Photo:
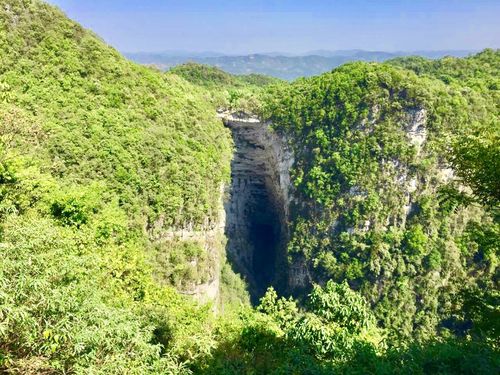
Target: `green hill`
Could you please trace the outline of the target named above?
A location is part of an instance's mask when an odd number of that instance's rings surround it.
[[[235,76],[215,67],[190,62],[185,64],[176,66],[168,71],[184,78],[191,83],[202,86],[219,87],[248,88],[249,86],[264,87],[281,80],[267,76],[258,74],[254,74]]]
[[[216,118],[212,105],[205,100],[206,93],[176,75],[167,75],[129,62],[97,37],[68,19],[54,7],[35,1],[4,1],[0,5],[0,54],[1,192],[0,208],[1,226],[1,330],[0,367],[19,373],[61,372],[123,373],[129,369],[132,373],[163,372],[172,365],[168,357],[161,359],[158,344],[181,337],[174,346],[196,346],[206,314],[173,291],[154,282],[149,257],[155,246],[151,243],[152,232],[190,225],[196,228],[217,217],[220,203],[219,195],[221,184],[228,179],[231,144],[228,132]],[[179,244],[178,252],[199,250]]]
[[[237,77],[204,65],[188,64],[166,73],[131,63],[93,34],[67,18],[61,11],[39,0],[3,0],[0,5],[0,372],[15,374],[292,374],[496,373],[500,370],[498,288],[498,101],[499,52],[489,50],[465,59],[428,60],[410,57],[382,64],[352,63],[314,78],[300,79],[291,84],[257,75]],[[246,131],[264,123],[265,140],[280,138],[295,158],[290,173],[289,222],[283,221],[289,238],[278,270],[286,281],[267,291],[258,306],[250,307],[244,284],[225,259],[222,209],[230,179],[231,158],[239,151],[217,113],[231,119]],[[199,303],[184,294],[198,295],[215,289],[213,301]],[[258,143],[246,142],[260,156],[268,151]]]
[[[451,314],[455,297],[464,286],[498,289],[498,246],[488,236],[497,236],[498,228],[495,213],[470,202],[475,194],[467,195],[458,174],[471,184],[478,197],[495,203],[498,184],[498,144],[497,91],[481,89],[497,79],[498,71],[492,66],[490,74],[481,71],[484,79],[473,77],[476,90],[463,79],[447,84],[438,79],[420,78],[410,71],[388,65],[355,63],[343,66],[327,74],[295,83],[273,93],[265,109],[275,129],[290,139],[296,160],[292,173],[295,194],[288,252],[291,265],[308,269],[311,281],[346,280],[370,301],[379,320],[391,333],[400,337],[429,337],[442,328],[442,320]],[[463,142],[479,131],[486,157],[474,160],[463,155],[474,146]],[[495,63],[499,58],[498,53],[486,52],[466,60],[475,66],[483,63],[485,53]],[[482,124],[492,124],[485,132]],[[463,76],[471,74],[465,67]]]

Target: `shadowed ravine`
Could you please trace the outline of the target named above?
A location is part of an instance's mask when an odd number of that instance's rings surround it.
[[[235,150],[231,166],[231,183],[225,207],[226,213],[226,235],[228,239],[227,250],[228,257],[235,271],[241,274],[247,282],[253,303],[263,295],[268,286],[272,285],[279,289],[283,288],[286,278],[286,268],[283,255],[286,243],[286,208],[280,175],[279,147],[277,137],[269,131],[267,125],[252,117],[231,115],[223,118],[226,126],[231,129],[235,146]]]

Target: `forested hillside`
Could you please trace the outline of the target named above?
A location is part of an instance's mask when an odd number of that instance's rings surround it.
[[[170,354],[162,358],[159,343],[174,340],[185,355],[204,340],[206,311],[181,297],[171,287],[162,287],[151,278],[154,266],[150,260],[154,251],[174,253],[185,262],[202,252],[196,243],[180,243],[168,248],[151,243],[156,233],[174,227],[192,226],[196,228],[216,219],[219,209],[221,184],[229,179],[230,139],[202,90],[175,75],[167,75],[129,62],[94,35],[68,19],[58,10],[40,1],[0,1],[0,56],[1,190],[0,341],[0,367],[16,373],[64,372],[105,373],[160,373],[171,366]],[[175,278],[187,278],[173,258]]]
[[[291,174],[297,196],[288,249],[292,267],[309,268],[307,286],[311,281],[346,280],[371,302],[379,319],[395,335],[406,337],[432,336],[441,325],[443,317],[452,312],[457,295],[465,286],[498,289],[498,253],[496,209],[481,208],[477,201],[498,203],[499,134],[498,111],[498,52],[486,51],[474,57],[455,61],[456,69],[449,61],[431,62],[421,59],[422,72],[427,65],[438,66],[425,77],[419,78],[412,72],[387,65],[349,64],[319,77],[297,82],[272,94],[266,105],[275,129],[287,135],[295,152],[297,161]],[[429,78],[451,72],[457,77],[446,82]],[[464,182],[474,189],[470,192]]]
[[[288,83],[258,75],[236,77],[216,69],[191,63],[166,73],[131,63],[93,34],[67,18],[61,11],[39,0],[0,0],[0,372],[15,374],[394,374],[491,374],[500,371],[498,268],[499,237],[498,216],[499,184],[499,52],[488,50],[470,58],[433,61],[417,58],[396,59],[384,64],[352,63],[316,77]],[[234,146],[231,133],[219,118],[221,114],[240,124],[244,116],[259,115],[244,126],[265,125],[264,131],[281,138],[293,157],[287,206],[286,243],[273,285],[255,307],[249,304],[244,282],[226,260],[223,200],[227,200]],[[213,292],[212,299],[190,298],[208,290]],[[260,151],[258,143],[246,145]]]

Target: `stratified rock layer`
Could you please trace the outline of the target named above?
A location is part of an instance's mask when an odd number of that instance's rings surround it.
[[[235,151],[231,168],[231,183],[226,204],[226,235],[228,239],[227,254],[235,269],[247,280],[252,298],[256,300],[270,284],[279,288],[286,285],[287,265],[285,253],[288,235],[287,229],[290,180],[289,171],[293,163],[293,156],[289,151],[284,139],[271,130],[268,123],[261,122],[258,118],[242,114],[227,114],[220,114],[226,126],[231,129],[235,146]]]

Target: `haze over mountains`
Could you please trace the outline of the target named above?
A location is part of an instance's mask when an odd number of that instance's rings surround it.
[[[416,55],[434,59],[446,56],[463,57],[475,52],[471,50],[446,50],[424,51],[398,51],[394,52],[376,51],[354,50],[316,50],[301,54],[293,54],[281,52],[258,53],[245,55],[232,55],[209,51],[205,52],[174,51],[156,52],[145,52],[125,53],[126,57],[133,61],[143,64],[153,65],[163,70],[167,70],[173,67],[190,61],[217,67],[232,74],[250,74],[255,73],[267,75],[287,80],[291,80],[301,77],[306,77],[321,74],[345,63],[355,61],[381,62],[398,57]]]

